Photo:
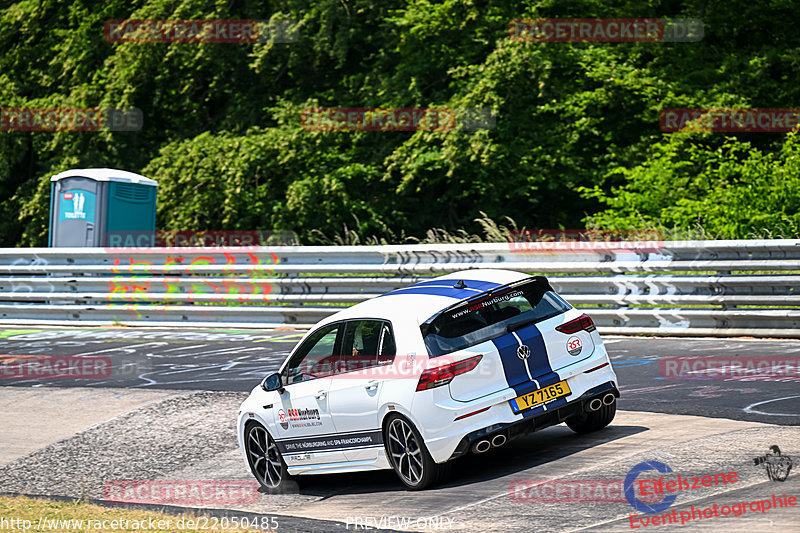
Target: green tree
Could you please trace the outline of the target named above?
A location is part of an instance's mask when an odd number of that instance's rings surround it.
[[[766,152],[753,148],[750,143],[729,137],[720,142],[710,142],[709,135],[687,134],[674,134],[664,142],[655,145],[647,162],[629,169],[619,168],[613,172],[624,179],[624,185],[613,188],[610,194],[599,188],[585,191],[600,200],[608,208],[587,218],[587,222],[601,228],[610,229],[652,228],[689,230],[699,226],[716,238],[735,239],[757,235],[795,237],[800,233],[800,139],[796,133],[788,135],[778,151]]]

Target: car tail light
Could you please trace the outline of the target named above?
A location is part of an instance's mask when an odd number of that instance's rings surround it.
[[[423,371],[421,375],[417,386],[416,391],[422,391],[449,384],[455,376],[471,371],[475,368],[482,358],[482,354],[464,360],[430,369]]]
[[[583,314],[575,319],[556,327],[556,330],[566,334],[571,334],[583,330],[590,332],[595,330],[596,328],[591,318],[587,314]]]

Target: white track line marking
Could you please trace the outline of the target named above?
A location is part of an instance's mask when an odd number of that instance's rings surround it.
[[[766,416],[800,416],[800,413],[794,413],[790,414],[784,413],[770,413],[757,410],[753,409],[754,407],[765,404],[789,399],[800,398],[800,395],[791,396],[763,401],[751,404],[743,409],[745,413],[765,415]]]

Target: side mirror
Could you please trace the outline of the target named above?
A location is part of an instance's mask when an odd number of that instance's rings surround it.
[[[261,385],[262,389],[266,391],[276,391],[276,390],[280,393],[282,393],[284,389],[280,373],[274,373],[269,375],[262,380]]]

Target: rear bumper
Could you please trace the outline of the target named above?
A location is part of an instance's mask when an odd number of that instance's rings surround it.
[[[446,387],[439,387],[423,392],[416,393],[411,418],[422,434],[427,448],[435,462],[441,463],[466,452],[461,449],[466,436],[467,443],[482,435],[490,435],[514,426],[514,432],[533,431],[559,423],[579,412],[575,405],[581,406],[595,394],[603,394],[601,387],[613,387],[615,396],[619,396],[617,385],[618,381],[603,344],[599,342],[590,358],[557,371],[559,380],[566,380],[572,393],[562,402],[515,414],[508,401],[531,390],[508,387],[489,395],[467,402],[453,400]],[[537,385],[532,382],[529,388],[534,389]]]
[[[510,440],[525,434],[559,424],[572,417],[581,415],[584,411],[585,405],[594,398],[602,399],[607,393],[612,393],[616,398],[620,398],[620,393],[613,381],[609,381],[588,390],[579,397],[558,408],[542,412],[534,416],[522,419],[514,422],[494,424],[471,432],[462,438],[455,450],[448,460],[464,455],[468,452],[473,443],[487,438],[491,440],[493,436],[503,433]]]

